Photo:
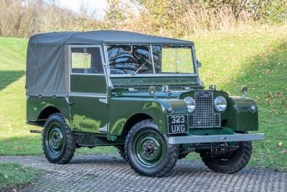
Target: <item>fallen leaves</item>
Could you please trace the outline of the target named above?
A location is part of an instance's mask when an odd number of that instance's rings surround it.
[[[278,142],[277,146],[280,147],[282,147],[283,143],[284,142],[279,141],[281,142]]]

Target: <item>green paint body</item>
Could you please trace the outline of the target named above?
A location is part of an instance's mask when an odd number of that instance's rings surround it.
[[[178,76],[164,77],[160,76],[144,77],[113,77],[102,75],[78,75],[70,74],[70,93],[65,97],[52,97],[28,96],[27,101],[27,119],[29,123],[34,124],[42,125],[45,120],[51,112],[60,112],[65,118],[68,124],[77,136],[78,142],[80,146],[93,146],[123,144],[126,134],[131,127],[129,125],[136,123],[135,121],[150,118],[154,120],[159,127],[160,133],[169,135],[167,115],[180,114],[188,114],[187,106],[183,99],[189,96],[194,97],[195,91],[203,90],[203,86],[198,83],[198,76],[187,77],[185,76]],[[221,113],[221,128],[197,128],[189,129],[188,133],[178,135],[208,135],[231,134],[238,132],[258,130],[258,113],[256,104],[251,98],[235,97],[230,97],[226,92],[213,90],[208,90],[213,92],[213,97],[222,96],[226,98],[227,102],[227,109]],[[160,91],[162,85],[168,85],[171,91],[167,93]],[[151,86],[155,86],[158,90],[153,96],[148,91]],[[256,110],[252,111],[250,106],[255,106]],[[113,87],[108,86],[110,81]]]
[[[81,91],[87,90],[99,93],[108,92],[107,96],[99,97],[93,97],[91,92],[85,96],[70,96],[66,98],[60,97],[53,98],[51,97],[40,97],[30,96],[27,101],[27,116],[29,121],[33,122],[37,122],[42,113],[49,108],[56,108],[63,114],[68,123],[72,128],[74,132],[94,134],[100,137],[105,137],[109,140],[116,140],[126,133],[126,128],[127,122],[136,116],[147,116],[153,119],[157,124],[162,134],[168,134],[167,129],[167,115],[174,114],[187,114],[187,108],[183,99],[188,96],[194,97],[194,90],[185,91],[179,90],[180,86],[170,93],[157,92],[153,97],[148,92],[149,85],[132,91],[125,90],[131,86],[127,86],[126,89],[122,88],[113,91],[105,90],[100,85],[99,89],[93,88],[90,83],[93,76],[81,79],[82,86],[76,83],[75,87],[72,86],[72,90],[77,90],[77,85]],[[230,134],[241,131],[254,131],[258,130],[258,112],[252,112],[249,107],[256,104],[251,98],[233,97],[229,97],[226,92],[214,91],[214,98],[220,95],[227,98],[228,104],[226,111],[221,113],[222,128],[190,129],[187,135],[199,135]],[[106,132],[99,129],[107,126]],[[167,112],[170,107],[173,109],[172,113]],[[81,78],[81,75],[76,78]]]

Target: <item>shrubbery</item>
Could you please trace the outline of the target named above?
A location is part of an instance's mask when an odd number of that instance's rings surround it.
[[[0,0],[0,36],[10,36],[27,37],[39,32],[72,30],[76,30],[80,31],[104,29],[117,29],[164,35],[176,37],[185,36],[194,32],[198,32],[217,29],[229,29],[234,27],[239,24],[261,23],[276,24],[282,24],[287,22],[287,0],[159,0],[155,1],[143,0],[108,0],[109,7],[106,11],[106,15],[104,19],[97,19],[94,15],[88,14],[84,6],[79,14],[59,7],[57,0],[43,1],[45,0]]]

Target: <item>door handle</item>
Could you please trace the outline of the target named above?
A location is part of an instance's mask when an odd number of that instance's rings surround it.
[[[67,103],[70,105],[74,105],[76,103],[72,102]]]

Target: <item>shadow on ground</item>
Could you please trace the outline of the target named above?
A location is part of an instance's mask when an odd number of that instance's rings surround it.
[[[25,71],[0,71],[0,91],[2,90],[11,84],[19,79],[25,75]]]

